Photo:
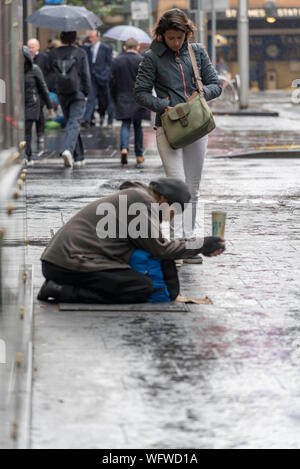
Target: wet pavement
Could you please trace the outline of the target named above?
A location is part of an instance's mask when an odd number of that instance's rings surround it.
[[[212,134],[202,182],[202,201],[204,208],[204,229],[207,236],[211,231],[210,212],[215,209],[227,210],[228,214],[226,237],[228,248],[224,256],[206,260],[202,266],[185,265],[180,268],[181,294],[195,297],[210,296],[214,305],[189,305],[189,312],[167,311],[100,311],[59,311],[57,306],[34,303],[34,364],[31,448],[300,448],[300,367],[299,286],[300,270],[299,181],[300,159],[231,160],[224,157],[230,152],[278,142],[300,145],[299,124],[291,115],[277,118],[256,118],[217,117],[217,130]],[[58,158],[41,159],[29,170],[27,187],[28,205],[29,260],[34,264],[35,294],[42,282],[39,260],[42,250],[54,232],[79,209],[88,203],[117,189],[122,180],[134,179],[146,182],[163,173],[152,130],[149,126],[145,131],[146,162],[144,170],[135,170],[133,155],[126,169],[119,167],[118,128],[87,130],[84,135],[87,151],[87,166],[80,170],[65,170]]]

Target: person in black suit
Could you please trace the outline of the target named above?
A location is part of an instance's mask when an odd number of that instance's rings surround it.
[[[88,127],[91,123],[91,122],[97,99],[98,97],[98,101],[100,116],[100,123],[102,124],[108,104],[108,89],[109,79],[112,61],[112,48],[100,42],[100,33],[95,30],[89,33],[88,38],[91,45],[86,48],[90,68],[92,85],[87,104],[83,125],[84,127]]]
[[[123,54],[122,54],[114,60],[112,65],[110,83],[111,93],[115,102],[116,120],[122,120],[121,133],[121,165],[127,165],[128,161],[128,155],[131,123],[134,127],[136,164],[139,169],[144,162],[143,151],[143,137],[142,120],[150,120],[150,112],[136,103],[134,96],[134,87],[139,67],[143,57],[138,53],[139,47],[139,43],[133,37],[126,41]]]
[[[38,40],[34,38],[30,38],[27,43],[28,48],[32,56],[34,64],[39,66],[42,72],[45,81],[49,89],[48,77],[49,75],[49,55],[45,52],[40,51],[40,44]],[[46,104],[42,96],[41,98],[40,103],[40,109],[39,118],[36,122],[37,142],[38,151],[40,152],[44,151],[44,135],[45,127],[44,106]]]

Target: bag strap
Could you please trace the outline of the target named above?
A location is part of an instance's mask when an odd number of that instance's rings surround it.
[[[197,84],[198,89],[201,96],[204,96],[203,86],[201,76],[200,78],[199,70],[197,64],[195,53],[193,48],[191,44],[189,42],[188,44],[188,49],[192,64]]]

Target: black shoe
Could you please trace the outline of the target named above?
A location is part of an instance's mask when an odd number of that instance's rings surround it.
[[[121,153],[121,163],[123,166],[128,164],[128,151],[125,149],[123,149]]]
[[[49,301],[49,299],[56,301],[59,301],[60,295],[62,291],[62,286],[58,284],[51,280],[49,281],[46,280],[43,284],[38,294],[37,299],[40,301]]]
[[[84,121],[81,123],[81,127],[83,128],[87,128],[85,129],[90,128],[90,123],[88,121]]]

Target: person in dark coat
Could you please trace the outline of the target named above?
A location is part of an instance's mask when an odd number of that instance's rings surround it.
[[[128,162],[129,140],[131,123],[133,123],[135,136],[135,153],[138,168],[144,163],[143,150],[143,137],[142,120],[150,120],[150,112],[136,103],[134,96],[134,88],[139,66],[142,60],[142,56],[138,53],[139,44],[133,37],[126,41],[124,49],[125,53],[114,59],[112,66],[110,84],[112,96],[115,102],[116,116],[116,120],[122,120],[121,133],[121,164],[125,166]]]
[[[43,76],[49,90],[49,57],[47,53],[40,51],[40,43],[36,38],[32,38],[28,40],[27,45],[33,59],[33,63],[39,66],[43,74]],[[40,104],[40,114],[39,118],[36,122],[37,140],[38,151],[44,151],[44,141],[45,123],[44,112],[43,110],[46,103],[42,98]]]
[[[84,149],[80,133],[80,125],[84,115],[91,83],[90,74],[86,52],[81,48],[74,45],[76,38],[76,31],[70,31],[66,32],[62,31],[60,36],[63,46],[52,49],[49,54],[50,62],[50,68],[56,73],[56,89],[66,122],[65,133],[61,144],[60,153],[66,168],[82,168],[85,164]],[[67,90],[61,87],[61,81],[64,76],[61,72],[66,64],[71,62],[73,64],[71,68],[73,78],[76,78],[76,86],[72,89],[68,88]]]
[[[24,71],[25,93],[25,128],[26,154],[27,164],[32,165],[32,159],[31,140],[33,123],[39,120],[41,109],[41,99],[45,102],[51,116],[53,112],[52,104],[47,86],[41,70],[38,65],[34,64],[33,61],[32,56],[27,46],[23,46],[24,62]]]
[[[86,111],[83,120],[83,127],[90,127],[97,100],[98,99],[99,112],[100,116],[100,125],[103,125],[104,118],[109,102],[108,89],[109,79],[112,61],[112,51],[111,47],[102,43],[99,31],[95,30],[89,32],[88,38],[91,46],[84,45],[86,51],[87,51],[91,77],[91,87],[86,108]]]

